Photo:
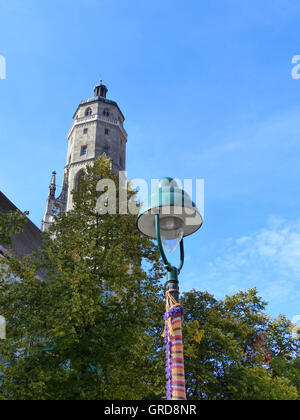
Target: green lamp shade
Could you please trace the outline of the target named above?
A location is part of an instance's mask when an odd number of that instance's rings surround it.
[[[172,247],[172,242],[174,242],[174,248],[182,238],[190,235],[197,231],[202,226],[203,222],[202,216],[188,194],[178,187],[177,183],[171,178],[163,178],[159,183],[157,190],[149,196],[148,201],[142,206],[137,219],[137,227],[142,233],[152,238],[156,238],[155,223],[155,215],[159,214],[160,222],[160,230],[163,242],[167,245],[168,248]],[[173,249],[167,249],[170,251]]]

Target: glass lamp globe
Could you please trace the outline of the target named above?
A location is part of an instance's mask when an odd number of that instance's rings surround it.
[[[172,216],[168,216],[160,218],[160,229],[161,237],[162,241],[166,248],[170,252],[174,252],[180,243],[184,235],[183,223],[184,224],[183,220],[178,217]]]

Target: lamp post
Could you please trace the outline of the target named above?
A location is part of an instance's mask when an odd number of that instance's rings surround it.
[[[203,221],[202,216],[190,197],[186,192],[179,188],[176,182],[171,178],[164,178],[159,181],[158,187],[142,207],[137,218],[137,227],[144,234],[157,240],[160,253],[167,271],[166,294],[165,334],[166,352],[167,360],[166,364],[167,382],[167,398],[170,400],[186,400],[186,395],[184,367],[182,333],[182,321],[183,309],[179,302],[179,284],[178,277],[184,265],[184,245],[183,238],[188,236],[194,233],[201,228]],[[180,244],[180,263],[178,267],[173,266],[169,261],[164,250],[164,244],[169,252],[173,252]]]

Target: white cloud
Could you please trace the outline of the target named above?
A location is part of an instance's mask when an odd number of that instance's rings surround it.
[[[217,266],[222,265],[232,269],[238,269],[245,265],[254,264],[254,267],[263,264],[278,270],[283,273],[300,276],[300,220],[293,223],[272,217],[267,227],[248,236],[235,239],[232,238],[226,241],[228,246],[226,254],[221,256],[216,259]]]
[[[299,306],[300,294],[299,288],[300,276],[300,220],[292,222],[276,217],[271,217],[266,228],[261,229],[249,235],[238,238],[230,238],[215,246],[218,253],[205,272],[205,283],[219,291],[215,294],[230,294],[252,287],[257,287],[261,296],[269,302],[271,307],[278,313],[286,313],[290,310],[295,312]]]

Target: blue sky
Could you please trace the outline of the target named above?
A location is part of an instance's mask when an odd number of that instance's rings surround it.
[[[292,78],[292,57],[300,53],[299,30],[300,4],[298,0],[192,0],[185,2],[174,0],[108,0],[68,1],[0,0],[0,54],[7,59],[7,79],[0,81],[0,189],[22,210],[29,210],[31,219],[39,226],[43,216],[51,172],[56,169],[60,184],[67,151],[67,133],[71,125],[73,113],[81,100],[92,96],[93,87],[101,75],[109,89],[108,97],[117,101],[126,118],[126,129],[129,135],[127,151],[128,178],[159,178],[165,176],[205,180],[205,224],[198,234],[186,240],[187,260],[181,278],[181,290],[197,289],[206,290],[221,298],[238,290],[256,286],[263,298],[269,301],[269,313],[274,316],[283,313],[292,318],[299,314],[300,246],[300,164],[300,81]]]

